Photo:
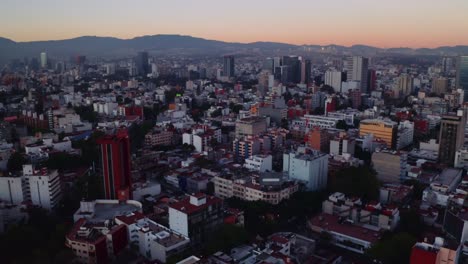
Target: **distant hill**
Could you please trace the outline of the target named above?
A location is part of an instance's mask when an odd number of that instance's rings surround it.
[[[44,51],[53,56],[69,56],[79,54],[91,56],[129,56],[133,55],[138,51],[144,50],[153,53],[159,53],[166,54],[170,53],[193,54],[218,54],[239,53],[253,51],[270,51],[281,52],[286,55],[290,52],[304,48],[314,51],[321,52],[336,52],[344,54],[360,54],[364,55],[380,53],[391,53],[421,55],[445,55],[468,54],[468,46],[442,47],[431,49],[417,49],[403,48],[383,49],[375,47],[363,45],[356,45],[349,47],[334,45],[321,46],[319,45],[295,45],[283,43],[271,42],[236,43],[219,41],[180,35],[154,35],[150,36],[143,36],[130,39],[122,39],[110,37],[85,36],[71,39],[47,41],[17,42],[4,38],[0,38],[0,61],[4,62],[10,59],[37,56]]]

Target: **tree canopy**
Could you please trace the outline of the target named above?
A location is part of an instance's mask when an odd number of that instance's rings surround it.
[[[237,246],[247,243],[249,240],[249,235],[245,229],[241,227],[233,225],[224,224],[222,227],[209,238],[206,244],[205,250],[207,254],[212,254],[218,251],[227,251]]]
[[[379,196],[379,190],[380,184],[376,176],[376,173],[370,167],[366,166],[362,166],[358,167],[352,167],[344,169],[340,171],[336,174],[335,178],[331,180],[330,185],[330,190],[333,192],[340,192],[350,196],[360,197],[367,200],[377,200]]]
[[[408,263],[410,258],[412,248],[417,241],[415,237],[407,233],[398,233],[390,237],[382,240],[377,243],[367,252],[368,256],[372,258],[380,261],[384,264],[404,263]]]
[[[27,163],[27,159],[20,153],[18,152],[14,152],[10,157],[7,163],[7,167],[9,171],[17,171],[22,170],[22,166]]]
[[[71,251],[64,246],[65,239],[65,235],[69,227],[68,225],[63,223],[59,218],[47,212],[42,209],[32,208],[29,213],[29,219],[23,223],[11,225],[4,233],[0,235],[0,247],[2,250],[2,263],[70,263],[74,257]]]

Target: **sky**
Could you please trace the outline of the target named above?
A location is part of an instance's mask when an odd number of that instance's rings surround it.
[[[54,40],[85,36],[108,36],[126,39],[144,35],[169,34],[178,34],[232,42],[274,41],[296,44],[315,44],[322,45],[333,44],[344,45],[365,44],[384,48],[395,47],[429,48],[441,46],[468,45],[468,0],[229,0],[40,0],[0,0],[0,36],[19,41]]]

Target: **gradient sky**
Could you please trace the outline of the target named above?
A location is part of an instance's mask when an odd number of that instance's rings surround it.
[[[165,34],[180,34],[226,41],[246,42],[263,41],[274,41],[298,44],[338,44],[342,45],[365,44],[383,47],[435,47],[445,45],[468,45],[468,0],[228,0],[41,0],[0,0],[0,36],[20,41],[63,39],[86,35],[108,36],[127,38],[144,35]]]

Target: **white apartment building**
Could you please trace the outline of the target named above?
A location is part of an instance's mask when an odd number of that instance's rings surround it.
[[[112,102],[96,102],[98,103],[93,103],[93,107],[94,111],[99,113],[100,114],[111,115],[115,115],[118,105],[118,103]]]
[[[35,170],[33,165],[29,164],[27,165],[23,165],[23,172],[22,176],[14,177],[0,177],[0,200],[16,205],[20,204],[25,201],[29,201],[34,205],[50,210],[56,206],[60,200],[62,195],[61,190],[60,178],[57,170],[50,171],[45,168],[39,170]]]
[[[400,123],[398,127],[397,142],[397,150],[399,150],[404,148],[412,144],[413,143],[414,131],[414,123],[409,121],[400,122]]]
[[[314,191],[326,188],[328,175],[328,155],[306,147],[299,147],[297,151],[284,154],[283,157],[283,171],[288,173],[290,179],[294,179],[304,183],[309,191]]]
[[[341,71],[332,71],[330,70],[325,72],[325,82],[324,80],[325,85],[329,85],[329,86],[333,87],[336,92],[340,92],[341,90],[342,79],[342,75],[343,75]]]
[[[354,157],[355,149],[355,141],[353,138],[343,137],[338,137],[331,140],[330,141],[330,154],[333,155],[338,155],[349,154]]]
[[[34,170],[33,165],[23,165],[23,173],[27,190],[27,193],[29,193],[29,199],[33,205],[36,205],[49,210],[53,208],[57,205],[60,200],[62,195],[61,190],[60,178],[57,170],[49,171],[45,168],[38,170]]]
[[[23,188],[24,184],[23,183],[23,177],[15,177],[11,176],[13,177],[0,177],[0,200],[6,202],[10,204],[17,205],[21,204],[24,200],[25,191]]]
[[[206,126],[200,126],[195,128],[189,133],[184,133],[182,136],[183,144],[193,145],[198,152],[203,152],[207,150],[211,143],[213,139],[220,143],[222,137],[220,129],[212,129]]]
[[[323,129],[331,128],[335,128],[337,123],[340,119],[339,118],[323,116],[315,115],[304,115],[304,116],[292,121],[292,127],[295,129],[302,130],[306,132],[306,133],[315,127],[319,127]]]
[[[277,179],[271,178],[266,181],[263,181],[263,184],[255,182],[253,179],[249,178],[236,179],[232,178],[225,178],[217,176],[212,179],[214,184],[216,196],[225,199],[225,198],[236,197],[243,200],[250,201],[264,201],[271,204],[279,204],[282,200],[290,198],[299,189],[299,185],[295,182],[285,182],[281,184],[281,179]],[[277,180],[278,185],[272,183]]]
[[[268,171],[272,171],[272,156],[270,155],[255,155],[245,159],[244,167],[250,170],[254,171],[263,172]]]
[[[456,151],[455,155],[455,159],[454,166],[456,168],[468,169],[468,149],[464,148]]]

